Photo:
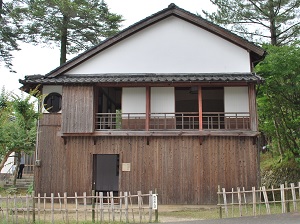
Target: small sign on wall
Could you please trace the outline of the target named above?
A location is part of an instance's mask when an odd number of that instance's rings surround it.
[[[128,172],[131,171],[131,164],[129,163],[122,163],[122,171]]]

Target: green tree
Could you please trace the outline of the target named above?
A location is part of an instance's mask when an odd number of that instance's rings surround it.
[[[207,18],[212,21],[228,28],[239,35],[243,36],[249,40],[253,40],[260,43],[265,42],[278,46],[288,44],[298,39],[300,31],[300,0],[262,0],[258,1],[252,0],[210,0],[217,8],[217,12],[210,13],[206,11],[202,11]]]
[[[24,9],[20,3],[20,2],[16,0],[12,1],[6,1],[0,0],[0,63],[3,64],[12,71],[12,52],[20,49],[18,44],[18,40],[23,40],[23,35],[22,25]]]
[[[264,85],[261,86],[260,95],[258,99],[258,108],[260,120],[260,128],[266,135],[270,137],[270,144],[272,149],[278,149],[278,151],[283,158],[293,158],[300,163],[300,68],[299,64],[300,58],[300,49],[299,45],[295,44],[290,46],[267,46],[266,48],[268,53],[264,61],[260,62],[256,68],[257,72],[264,77],[265,81]]]
[[[60,64],[66,63],[66,55],[72,53],[76,53],[87,49],[97,44],[102,40],[114,34],[119,30],[120,24],[122,21],[122,16],[110,12],[108,6],[104,1],[94,0],[27,0],[26,2],[28,6],[28,32],[30,39],[36,41],[37,43],[54,44],[61,47]]]
[[[40,114],[35,110],[36,101],[40,99],[37,90],[32,91],[27,97],[22,96],[12,95],[5,92],[3,89],[0,98],[0,159],[1,157],[0,166],[0,171],[4,165],[10,154],[14,152],[16,155],[20,155],[21,151],[28,153],[35,151],[36,135],[36,123],[38,118]],[[34,101],[32,95],[34,95],[37,97]]]

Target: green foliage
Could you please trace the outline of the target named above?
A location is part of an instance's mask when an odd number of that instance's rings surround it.
[[[14,0],[8,1],[0,0],[0,66],[2,63],[12,71],[12,62],[11,64],[12,56],[12,51],[19,50],[18,40],[22,40],[23,36],[22,35],[23,31],[22,28],[23,14],[24,10],[19,0]]]
[[[52,43],[61,47],[61,64],[66,61],[66,54],[79,52],[87,49],[97,44],[105,38],[115,34],[118,30],[122,21],[122,16],[110,12],[108,6],[104,1],[94,0],[34,0],[36,1],[27,0],[26,2],[28,6],[28,17],[29,19],[27,28],[28,28],[29,39],[39,43],[44,43],[48,45]]]
[[[300,69],[299,65],[300,57],[300,50],[299,45],[277,47],[275,46],[266,46],[268,54],[265,59],[256,67],[256,71],[265,79],[265,83],[260,88],[258,98],[258,109],[260,121],[259,123],[260,129],[267,137],[270,148],[273,152],[278,152],[283,160],[287,160],[294,159],[295,161],[299,161],[300,155]]]
[[[271,155],[270,151],[269,153],[263,154],[262,157],[263,163],[262,161],[261,168],[261,185],[268,187],[266,188],[271,188],[271,185],[275,187],[285,183],[285,182],[290,183],[298,183],[300,178],[300,168],[298,163],[292,158],[290,159],[286,158],[282,160],[277,156],[269,156]]]
[[[35,90],[25,97],[21,96],[11,95],[3,91],[0,98],[1,105],[5,105],[0,108],[0,149],[1,167],[4,161],[1,160],[8,154],[15,152],[18,154],[22,151],[27,153],[32,151],[35,149],[36,135],[36,122],[40,114],[36,111],[35,106],[36,102],[40,99],[40,95],[36,95],[38,90]],[[37,98],[34,100],[31,98],[33,93]]]
[[[285,45],[298,39],[300,32],[300,25],[299,21],[300,15],[300,0],[262,0],[258,1],[248,0],[210,0],[217,8],[216,12],[211,13],[203,11],[204,15],[210,20],[218,24],[222,25],[231,30],[239,35],[243,36],[249,40],[253,40],[261,43],[266,41],[274,45]]]
[[[6,194],[10,195],[14,195],[18,193],[18,191],[16,187],[12,186],[13,187],[10,187],[5,190]]]
[[[34,189],[34,183],[33,182],[28,186],[27,193],[28,194],[32,195],[31,194],[33,193]]]

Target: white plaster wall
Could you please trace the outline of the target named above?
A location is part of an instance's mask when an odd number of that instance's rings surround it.
[[[58,93],[62,95],[62,86],[58,85],[44,85],[42,91],[43,96],[42,101],[43,102],[46,96],[50,93],[54,92]],[[44,107],[43,105],[42,107],[42,112],[45,113],[49,113]],[[62,113],[60,112],[62,111],[58,112],[58,113]]]
[[[175,113],[175,92],[174,87],[151,87],[151,113]],[[170,114],[167,116],[174,116],[174,114]]]
[[[146,110],[146,88],[144,87],[123,87],[122,90],[122,113],[142,113],[144,114],[136,115],[134,116],[145,116]],[[133,116],[135,115],[130,115]]]
[[[203,29],[176,17],[172,16],[165,19],[139,32],[101,52],[82,64],[67,72],[69,74],[124,73],[219,73],[250,72],[250,57],[247,51]]]
[[[224,96],[225,112],[249,112],[249,104],[248,91],[248,87],[224,87]]]

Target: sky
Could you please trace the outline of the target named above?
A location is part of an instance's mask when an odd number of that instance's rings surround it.
[[[0,88],[4,87],[6,91],[21,95],[20,86],[19,79],[23,79],[27,75],[32,75],[39,74],[44,75],[59,66],[60,53],[58,48],[49,48],[42,46],[37,46],[22,43],[20,46],[21,50],[13,53],[14,58],[12,62],[13,64],[13,68],[17,73],[11,73],[2,63],[0,66]],[[125,20],[122,24],[121,30],[167,7],[172,3],[176,4],[177,6],[194,14],[199,13],[203,10],[211,12],[215,10],[215,8],[209,0],[105,0],[111,12],[122,15]],[[70,59],[74,56],[69,56],[68,59]]]

